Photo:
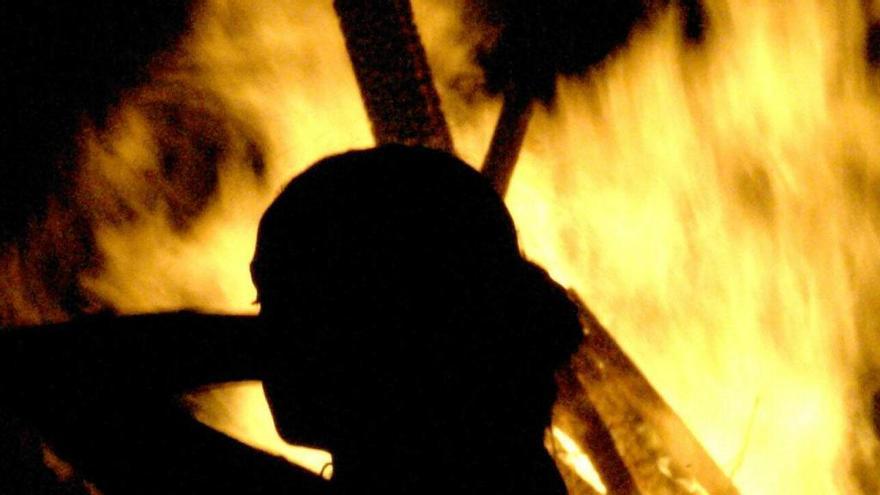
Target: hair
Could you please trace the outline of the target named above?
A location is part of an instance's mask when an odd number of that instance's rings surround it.
[[[508,435],[514,427],[541,441],[555,397],[554,371],[568,359],[583,338],[577,311],[564,290],[542,269],[521,256],[513,222],[501,199],[479,173],[453,155],[428,149],[390,145],[326,158],[293,179],[261,219],[252,272],[265,315],[277,323],[275,351],[284,353],[284,361],[319,367],[327,383],[349,383],[346,391],[384,400],[383,409],[375,413],[398,421],[411,414],[435,414],[434,420],[482,428],[496,424],[499,435]],[[294,358],[279,348],[303,348]]]

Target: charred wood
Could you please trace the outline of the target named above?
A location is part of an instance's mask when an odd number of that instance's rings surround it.
[[[502,109],[495,128],[489,149],[482,166],[482,172],[492,184],[499,195],[504,196],[506,192],[525,137],[534,104],[532,98],[521,92],[513,89],[505,93]]]
[[[413,20],[412,10],[408,0],[335,0],[334,5],[339,17],[346,44],[377,144],[397,143],[423,146],[453,152],[452,140],[440,104],[440,100],[433,82],[426,55]]]

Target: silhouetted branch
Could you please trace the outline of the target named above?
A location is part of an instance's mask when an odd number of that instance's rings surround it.
[[[482,166],[482,172],[489,180],[501,197],[505,195],[517,161],[528,126],[534,104],[531,97],[514,89],[505,93],[502,109],[495,128],[490,146]]]

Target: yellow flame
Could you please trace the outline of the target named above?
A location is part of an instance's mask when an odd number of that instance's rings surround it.
[[[849,494],[876,488],[878,446],[870,427],[865,386],[878,386],[877,299],[880,205],[880,111],[874,77],[863,60],[867,14],[858,0],[710,0],[705,3],[710,26],[705,44],[693,47],[682,40],[675,11],[638,30],[628,48],[586,78],[561,81],[557,112],[536,111],[508,197],[526,252],[562,282],[576,288],[744,494]],[[191,230],[175,231],[160,210],[137,209],[137,221],[100,224],[97,230],[107,269],[87,280],[87,287],[129,311],[193,307],[234,311],[253,309],[247,267],[259,214],[285,179],[322,155],[371,144],[369,130],[330,2],[212,0],[205,4],[193,31],[166,65],[156,67],[157,84],[169,80],[216,94],[235,118],[255,126],[263,137],[268,173],[262,181],[235,165],[223,169],[218,196]],[[481,162],[500,103],[460,90],[480,76],[467,55],[475,38],[458,23],[458,3],[417,0],[414,8],[459,152],[472,163]],[[85,149],[84,183],[97,176],[114,191],[137,196],[158,164],[152,157],[148,125],[135,103],[121,104],[114,128],[96,131]],[[263,403],[231,393],[222,414],[216,396],[204,403],[202,419],[261,446],[278,445],[271,430],[255,425],[266,421]]]
[[[527,251],[548,265],[554,275],[577,288],[671,405],[682,416],[743,493],[857,493],[850,479],[852,438],[873,438],[864,418],[869,412],[856,394],[860,369],[866,366],[858,352],[876,328],[860,327],[858,307],[866,303],[863,283],[876,271],[877,214],[868,210],[876,174],[877,98],[865,85],[861,38],[865,24],[854,2],[749,2],[708,2],[713,30],[706,45],[696,50],[681,43],[673,17],[635,38],[630,49],[593,76],[590,82],[562,82],[559,114],[536,116],[508,198]]]
[[[171,56],[159,58],[155,79],[149,86],[135,89],[116,111],[107,129],[89,129],[84,138],[81,186],[100,212],[115,212],[121,200],[134,215],[126,221],[107,221],[94,227],[103,258],[103,272],[84,277],[83,285],[124,312],[133,313],[184,308],[224,312],[256,312],[255,295],[248,269],[260,216],[287,179],[324,155],[372,145],[372,137],[334,13],[329,3],[211,0],[198,13],[194,29]],[[230,119],[249,123],[256,128],[267,169],[262,179],[245,166],[242,149],[232,152],[220,169],[219,191],[193,226],[186,230],[173,229],[166,208],[151,201],[152,179],[163,174],[157,155],[157,141],[143,97],[169,84],[185,87],[170,99],[203,94],[220,100]],[[289,446],[275,432],[260,383],[245,383],[192,394],[187,400],[198,419],[249,444],[287,458],[319,474],[328,475],[329,453]],[[232,143],[233,148],[244,148],[243,143]]]
[[[326,451],[290,445],[283,441],[277,434],[261,383],[257,382],[236,382],[215,386],[209,386],[188,395],[185,400],[198,420],[205,424],[211,425],[232,436],[243,440],[254,447],[283,456],[288,460],[328,479],[332,474],[332,458]]]
[[[560,451],[554,453],[564,462],[575,470],[578,474],[601,494],[607,493],[607,489],[602,482],[600,476],[596,471],[590,460],[573,439],[563,431],[554,426],[551,430],[553,440],[558,446]]]

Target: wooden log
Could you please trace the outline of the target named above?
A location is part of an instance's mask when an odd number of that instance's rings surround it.
[[[725,473],[721,470],[678,416],[660,395],[577,295],[572,292],[571,297],[578,304],[585,333],[584,343],[572,362],[573,371],[586,392],[587,397],[613,438],[618,451],[641,492],[649,494],[671,494],[708,493],[714,495],[738,495],[738,491]]]
[[[484,175],[492,184],[500,196],[505,195],[516,165],[532,113],[534,102],[533,98],[523,92],[513,89],[505,93],[501,112],[495,127],[489,149],[483,163],[481,170]]]
[[[453,143],[440,104],[440,100],[433,81],[425,52],[414,24],[412,10],[408,0],[334,0],[334,6],[339,17],[346,44],[377,144],[397,143],[422,146],[453,152]]]
[[[580,445],[590,459],[609,495],[636,495],[638,490],[626,464],[620,454],[612,436],[598,412],[590,401],[577,376],[573,367],[567,367],[558,374],[557,381],[559,390],[557,402],[554,412],[554,426],[560,428]]]

